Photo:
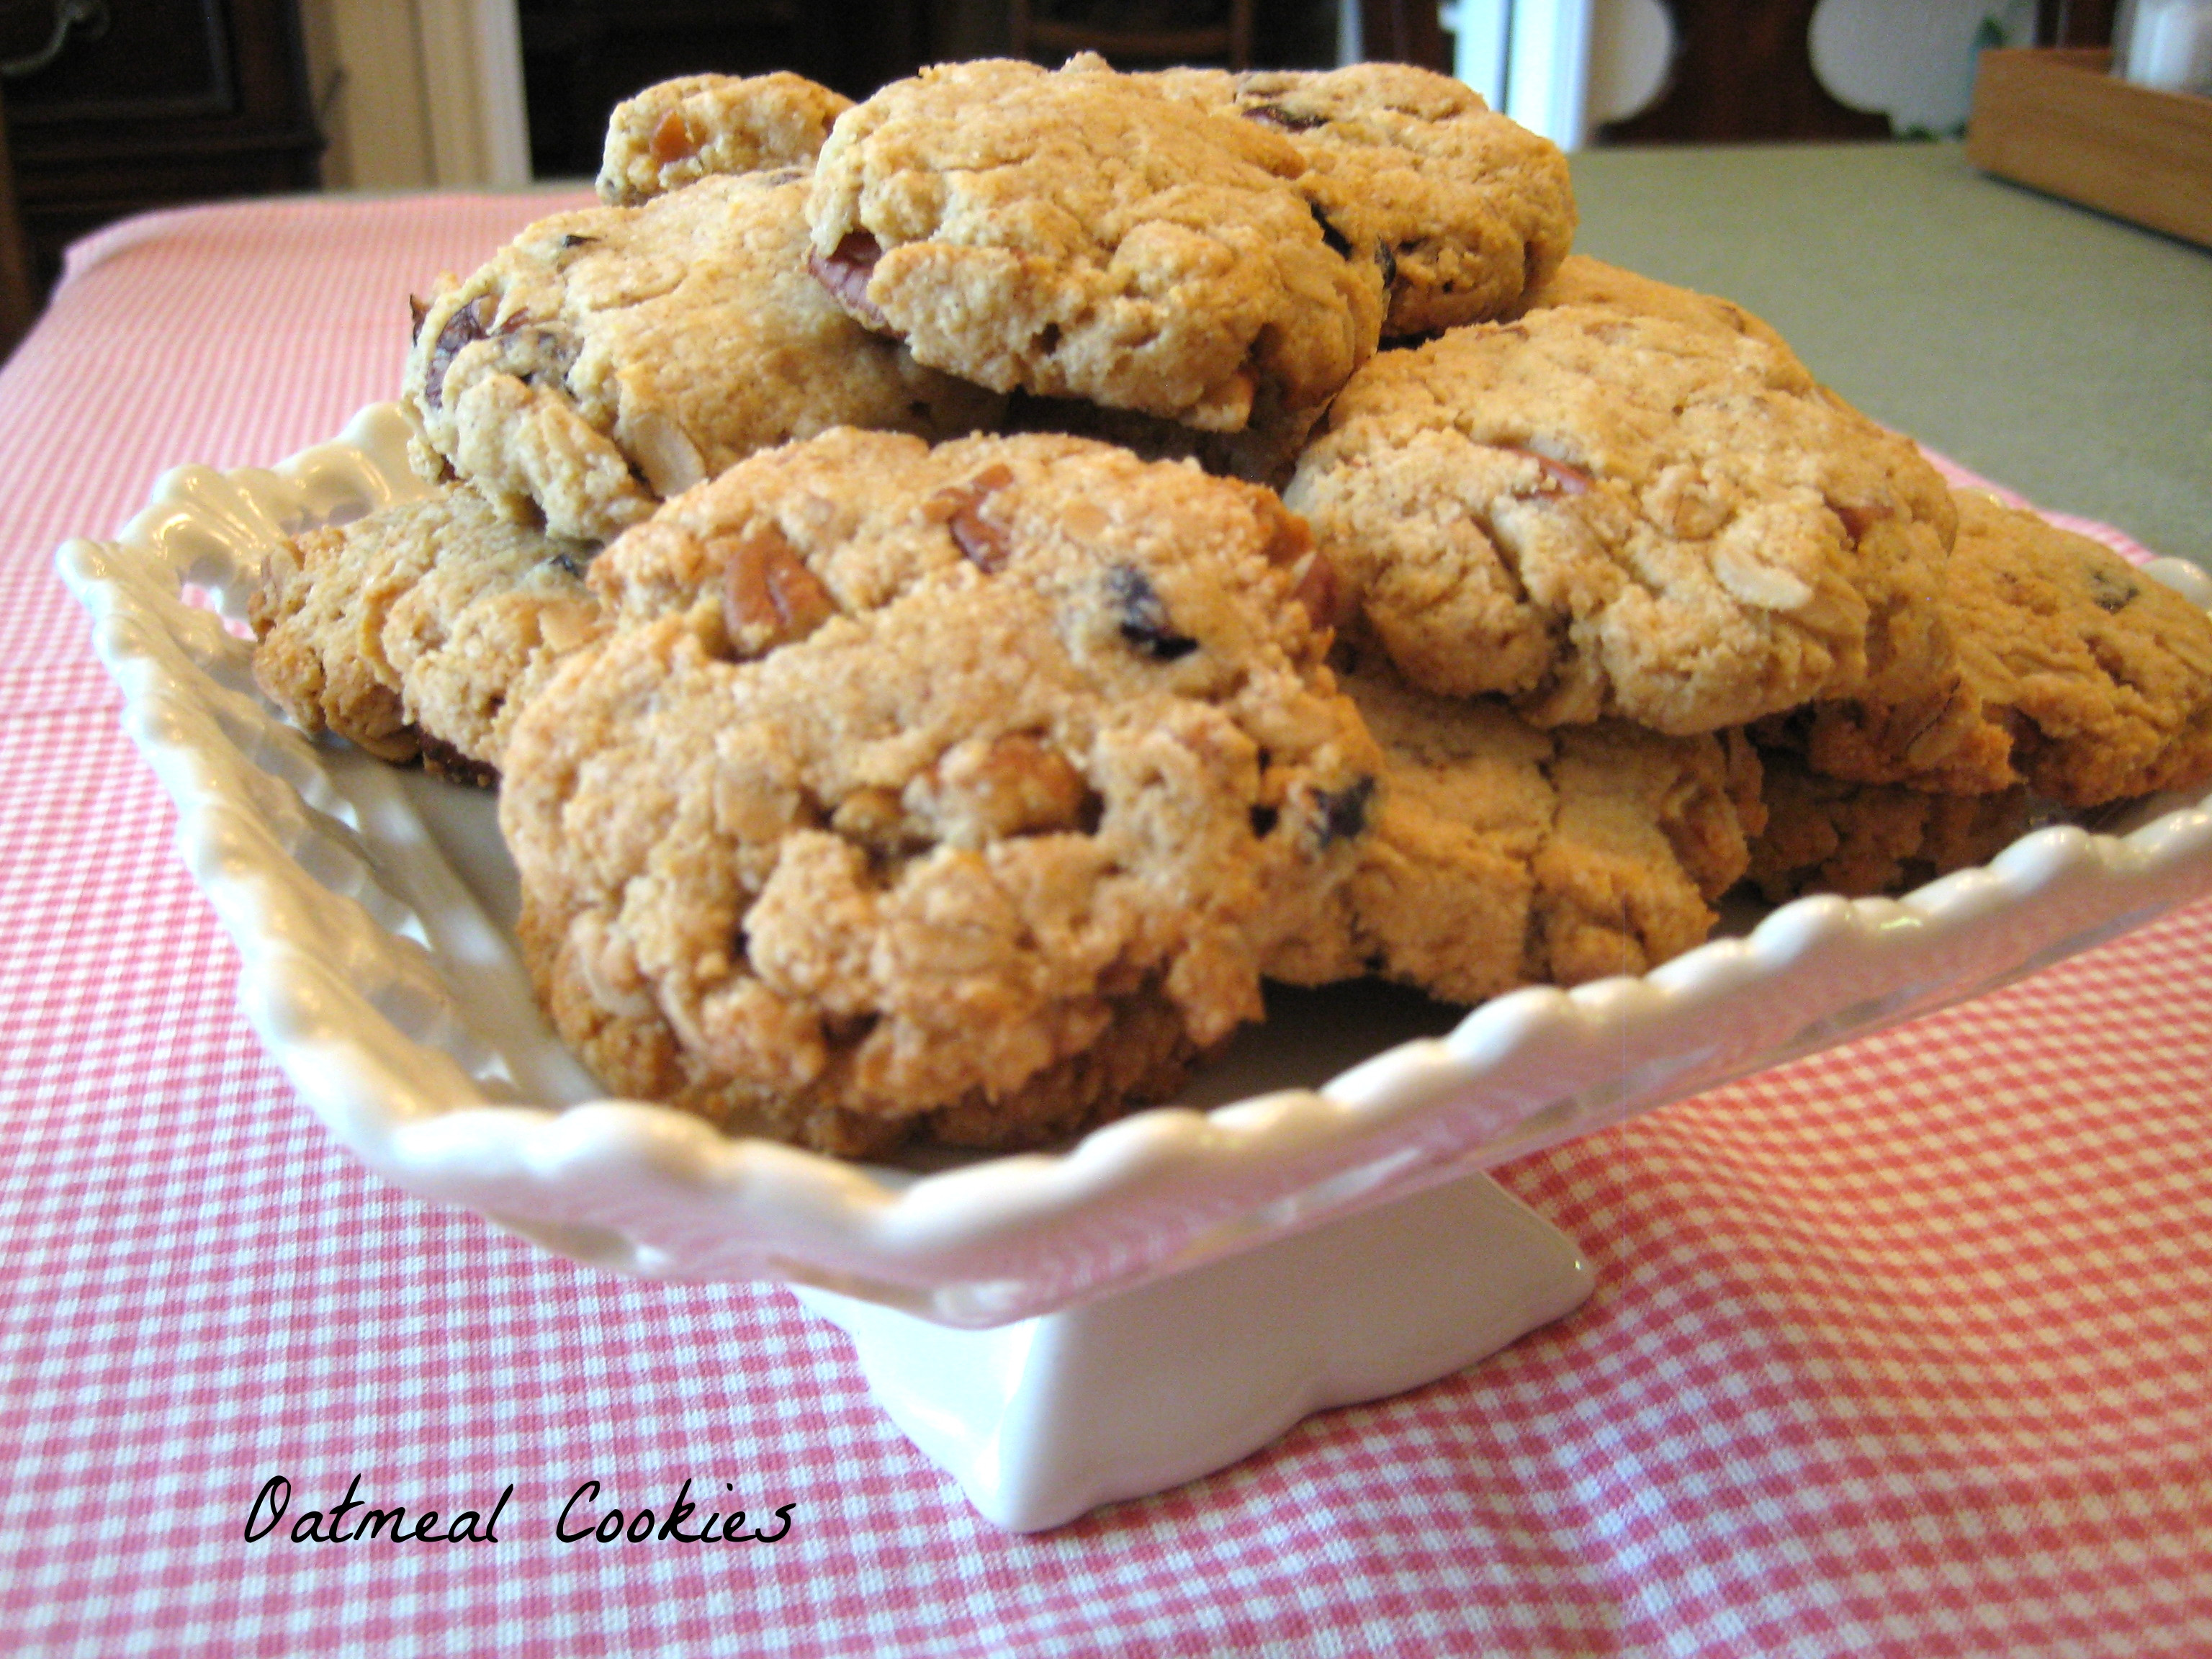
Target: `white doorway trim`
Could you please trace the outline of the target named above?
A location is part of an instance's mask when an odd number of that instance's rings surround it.
[[[452,186],[522,187],[531,182],[519,28],[514,0],[302,0],[302,17],[319,117],[328,144],[324,164],[325,186],[331,189]]]

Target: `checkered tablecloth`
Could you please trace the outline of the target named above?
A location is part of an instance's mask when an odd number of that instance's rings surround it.
[[[1475,1369],[1395,1400],[1322,1415],[1230,1471],[1035,1537],[994,1530],[871,1403],[841,1335],[771,1286],[669,1287],[583,1269],[380,1184],[327,1140],[234,1010],[233,951],[171,850],[172,811],[116,725],[118,702],[51,567],[60,539],[119,526],[171,463],[266,464],[394,392],[413,291],[480,258],[552,199],[450,197],[211,208],[133,221],[80,248],[49,316],[0,375],[0,1653],[13,1654],[1236,1654],[2212,1655],[2212,902],[2197,904],[1978,1002],[1694,1099],[1506,1169],[1501,1179],[1585,1245],[1599,1288],[1578,1312]],[[255,1496],[283,1476],[293,1517],[343,1500],[499,1515],[496,1542],[249,1540]],[[599,1508],[665,1508],[687,1480],[697,1516],[739,1507],[776,1542],[559,1541],[554,1522],[572,1492],[596,1480]]]

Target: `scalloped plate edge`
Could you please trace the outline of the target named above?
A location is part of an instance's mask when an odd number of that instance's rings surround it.
[[[1994,860],[1894,900],[1804,899],[1777,909],[1746,937],[1714,940],[1640,978],[1515,992],[1474,1009],[1449,1036],[1399,1044],[1312,1091],[1289,1090],[1206,1111],[1155,1108],[1107,1125],[1063,1153],[1007,1156],[918,1177],[721,1133],[699,1120],[650,1103],[605,1102],[557,1109],[500,1100],[448,1051],[469,1019],[458,1000],[443,1009],[423,951],[353,894],[333,893],[272,836],[250,833],[268,786],[315,793],[316,751],[264,707],[247,715],[221,629],[183,590],[204,586],[235,617],[261,542],[290,527],[421,490],[404,466],[407,421],[392,405],[371,405],[336,438],[267,470],[173,469],[112,544],[72,539],[56,554],[64,580],[93,618],[96,648],[126,697],[125,725],[179,808],[179,848],[242,951],[241,1004],[265,1043],[336,1136],[398,1185],[470,1208],[566,1255],[658,1278],[778,1279],[814,1285],[957,1325],[988,1325],[1048,1311],[1521,1156],[1778,1061],[1932,1010],[2083,948],[2212,888],[2212,796],[2118,837],[2063,826],[2031,832]],[[2197,599],[2212,589],[2193,567],[2152,569]],[[390,1015],[395,986],[407,988],[412,1035]],[[301,914],[320,919],[299,949]],[[242,744],[241,720],[266,722]]]

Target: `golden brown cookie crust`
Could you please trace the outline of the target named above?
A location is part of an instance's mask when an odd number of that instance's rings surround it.
[[[1070,438],[973,439],[929,449],[913,438],[846,431],[754,458],[608,548],[592,573],[616,624],[606,641],[569,662],[524,713],[507,751],[501,819],[523,878],[523,944],[559,1029],[611,1088],[695,1109],[731,1128],[855,1153],[929,1139],[1021,1146],[1151,1097],[1199,1053],[1259,1012],[1257,958],[1346,872],[1374,790],[1374,748],[1322,661],[1326,641],[1299,593],[1312,568],[1302,529],[1267,492]]]
[[[450,484],[424,497],[386,506],[349,524],[295,537],[271,554],[248,610],[257,636],[253,674],[263,692],[307,732],[329,732],[388,762],[415,761],[469,781],[489,781],[513,715],[561,655],[586,643],[597,631],[599,605],[581,578],[593,549],[505,520],[472,490]]]
[[[1516,316],[1552,307],[1573,305],[1604,307],[1757,339],[1778,349],[1788,352],[1787,342],[1770,325],[1731,301],[1656,279],[1581,253],[1571,253],[1551,274],[1523,292],[1510,314]]]
[[[1499,699],[1446,699],[1413,690],[1378,665],[1344,678],[1385,757],[1378,806],[1353,872],[1306,928],[1270,956],[1268,973],[1293,982],[1315,985],[1373,972],[1445,1000],[1471,1004],[1527,983],[1574,984],[1611,975],[1640,973],[1705,940],[1717,917],[1711,903],[1745,873],[1747,832],[1762,823],[1756,758],[1738,734],[1670,738],[1615,721],[1547,731],[1530,725]]]
[[[714,176],[634,208],[599,207],[554,216],[529,228],[467,281],[443,288],[421,320],[404,374],[404,397],[424,428],[417,465],[431,477],[456,474],[473,483],[510,517],[541,520],[553,534],[604,540],[648,515],[659,501],[702,481],[751,452],[843,423],[954,436],[990,423],[999,406],[992,395],[919,365],[902,348],[853,324],[805,273],[805,177],[790,172]]]
[[[679,77],[650,86],[617,105],[611,114],[596,189],[600,199],[611,205],[633,206],[713,174],[811,167],[836,117],[851,106],[850,99],[797,75],[781,71],[752,77],[710,73]]]
[[[431,567],[392,604],[381,633],[384,653],[398,677],[404,713],[439,757],[450,750],[480,783],[495,781],[507,734],[521,709],[562,659],[592,641],[602,629],[600,606],[582,579],[595,549],[590,544],[559,541],[501,522],[464,538],[449,537]]]
[[[1607,307],[1558,305],[1510,323],[1457,329],[1416,349],[1382,353],[1345,388],[1286,493],[1359,598],[1366,625],[1410,681],[1444,695],[1506,694],[1543,724],[1620,716],[1674,734],[1721,729],[1823,696],[1876,685],[1917,690],[1950,674],[1949,647],[1934,604],[1954,527],[1948,490],[1913,447],[1832,398],[1791,355],[1759,339]]]
[[[1334,246],[1299,184],[1307,165],[1284,136],[1164,94],[1144,82],[1081,58],[1056,72],[1002,59],[940,66],[885,88],[840,118],[817,167],[809,210],[817,267],[855,316],[907,343],[919,360],[1001,391],[1078,398],[1224,433],[1243,429],[1256,402],[1294,412],[1322,406],[1376,347],[1382,307],[1382,276],[1371,257]]]
[[[2105,547],[1978,491],[1960,491],[1958,539],[1948,568],[1942,606],[1959,650],[1960,681],[1944,699],[1859,700],[1822,707],[1809,720],[1809,759],[1814,769],[1839,777],[1954,793],[2002,789],[2024,781],[2035,793],[2075,810],[2169,789],[2196,789],[2212,781],[2212,617]]]
[[[1410,337],[1504,314],[1557,270],[1571,247],[1577,219],[1566,160],[1555,145],[1494,111],[1463,82],[1407,64],[1363,63],[1328,71],[1164,70],[1156,77],[1164,88],[1205,106],[1224,108],[1284,135],[1308,162],[1305,190],[1336,235],[1379,258],[1389,291],[1384,337]]]
[[[1808,893],[1828,892],[1850,897],[1899,893],[1955,870],[1984,863],[2031,827],[2034,809],[2024,787],[1972,793],[1927,791],[1902,786],[1855,783],[1808,771],[1801,756],[1787,749],[1762,750],[1766,825],[1751,842],[1748,880],[1765,900],[1777,904]]]

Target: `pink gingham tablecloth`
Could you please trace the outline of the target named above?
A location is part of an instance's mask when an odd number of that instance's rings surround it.
[[[394,392],[414,293],[568,198],[449,196],[222,206],[132,220],[81,247],[51,313],[0,378],[0,1653],[37,1656],[376,1654],[968,1654],[2212,1655],[2212,903],[2200,903],[1974,1003],[1711,1093],[1506,1169],[1504,1183],[1583,1242],[1599,1281],[1585,1307],[1478,1368],[1392,1401],[1327,1413],[1222,1474],[1029,1538],[992,1528],[871,1402],[840,1334],[771,1286],[661,1286],[585,1269],[381,1185],[331,1145],[235,1011],[234,953],[172,851],[172,810],[117,726],[118,703],[50,561],[64,537],[112,532],[172,463],[264,464],[333,433],[356,407]],[[497,1541],[252,1540],[253,1503],[282,1476],[296,1516],[343,1501],[475,1512]],[[747,1510],[739,1541],[559,1540],[562,1507],[594,1480],[582,1516],[667,1506],[686,1480],[698,1511]]]

